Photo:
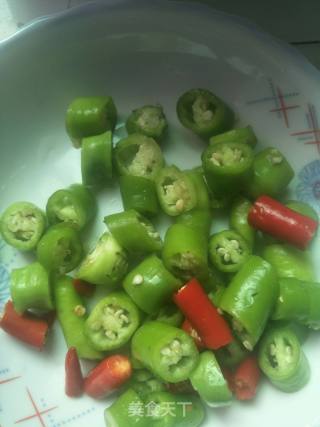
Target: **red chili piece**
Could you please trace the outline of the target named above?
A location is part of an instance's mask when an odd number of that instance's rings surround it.
[[[268,196],[263,195],[257,199],[251,208],[248,214],[248,220],[251,226],[264,232],[278,239],[289,243],[301,249],[306,249],[306,248],[314,236],[318,226],[318,222],[307,216],[302,215]]]
[[[72,282],[75,289],[79,295],[86,297],[91,297],[95,291],[96,287],[92,284],[80,279],[76,279],[75,277]]]
[[[75,348],[71,347],[68,351],[65,358],[65,393],[70,397],[76,397],[82,395],[83,391],[83,378],[80,364],[77,352]]]
[[[238,367],[233,376],[231,388],[235,395],[238,400],[249,400],[253,399],[256,394],[257,389],[260,379],[260,372],[256,357],[250,356],[241,363]]]
[[[189,335],[192,337],[199,351],[200,350],[205,348],[205,346],[201,338],[196,330],[192,325],[188,319],[185,319],[182,325],[182,329]]]
[[[84,389],[85,393],[94,398],[103,398],[115,391],[130,378],[132,371],[130,360],[126,356],[120,355],[113,355],[105,359],[89,372],[88,376],[84,379]]]
[[[175,302],[184,314],[189,320],[198,333],[206,347],[214,350],[229,344],[233,339],[230,328],[225,320],[212,303],[197,280],[195,279],[191,279],[175,294],[173,298]]]
[[[48,323],[44,320],[31,315],[24,314],[20,316],[15,310],[12,301],[8,301],[5,306],[5,309],[2,317],[0,320],[0,327],[9,334],[14,337],[38,349],[38,350],[42,350],[45,344],[48,330]]]

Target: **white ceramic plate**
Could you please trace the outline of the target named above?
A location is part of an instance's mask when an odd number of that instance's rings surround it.
[[[36,22],[0,45],[0,211],[10,203],[20,199],[31,201],[43,207],[51,192],[80,180],[79,151],[72,148],[64,129],[64,116],[67,104],[78,95],[109,94],[114,97],[120,113],[118,137],[123,134],[122,122],[133,108],[148,103],[162,103],[170,122],[170,142],[165,147],[165,157],[182,168],[198,165],[203,144],[180,126],[175,115],[175,101],[182,92],[192,87],[209,88],[230,103],[239,115],[239,125],[252,124],[260,140],[260,146],[276,145],[286,154],[297,173],[291,188],[292,197],[307,201],[320,211],[320,131],[318,126],[320,73],[294,50],[257,30],[246,22],[200,5],[161,1],[144,2],[112,1],[80,8]],[[57,324],[44,352],[40,354],[0,332],[0,427],[23,426],[104,426],[103,410],[109,402],[96,402],[89,398],[69,399],[64,395],[64,356],[66,347]],[[264,382],[254,403],[235,403],[231,408],[211,410],[205,425],[237,427],[316,427],[320,425],[319,399],[320,385],[320,352],[319,337],[313,335],[304,347],[312,366],[312,380],[301,392],[285,395]],[[14,266],[21,266],[32,258],[15,252],[1,242],[0,250],[0,302],[2,307],[8,296],[9,271]],[[89,233],[93,241],[104,228],[101,220],[104,215],[121,209],[118,189],[112,186],[99,195],[99,214],[96,228]],[[319,246],[317,241],[313,246],[314,256]]]

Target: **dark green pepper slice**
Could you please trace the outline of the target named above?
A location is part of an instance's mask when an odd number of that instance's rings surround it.
[[[160,170],[164,164],[163,156],[160,148],[154,139],[137,133],[134,133],[119,141],[115,147],[114,152],[114,159],[119,175],[126,175],[139,176],[154,180]]]
[[[152,373],[144,369],[140,369],[133,372],[129,385],[133,389],[137,392],[140,397],[144,399],[147,399],[151,393],[165,391],[165,384],[154,376]]]
[[[276,274],[272,266],[268,262],[257,256],[251,256],[247,261],[231,280],[222,297],[220,304],[220,308],[232,317],[232,324],[235,331],[245,348],[251,352],[262,334],[275,303],[278,293],[278,286]]]
[[[235,120],[234,113],[222,100],[207,89],[191,89],[179,97],[177,104],[177,114],[182,125],[194,132],[196,134],[205,139],[209,139],[211,136],[219,134],[232,128]]]
[[[81,298],[75,289],[72,283],[72,278],[65,276],[56,280],[53,287],[56,307],[57,316],[61,326],[68,348],[75,347],[79,357],[92,360],[101,359],[104,357],[104,353],[96,350],[92,345],[84,333],[86,316],[86,309]]]
[[[99,239],[95,247],[85,258],[80,265],[77,277],[90,283],[98,285],[103,285],[107,287],[112,287],[118,284],[127,272],[128,265],[127,254],[112,235],[108,233],[104,233]]]
[[[67,188],[59,190],[53,193],[48,200],[46,207],[46,211],[49,224],[53,225],[59,223],[67,223],[71,224],[76,228],[80,230],[84,228],[94,217],[97,211],[96,202],[94,197],[90,190],[83,185],[79,184],[73,184]]]
[[[143,215],[150,216],[154,216],[158,214],[160,209],[156,190],[155,183],[148,178],[137,176],[125,175],[119,177],[119,182],[121,195],[124,209],[126,210],[133,209]]]
[[[158,141],[161,141],[165,134],[167,130],[168,125],[163,109],[160,105],[146,105],[132,111],[126,122],[126,127],[128,134],[137,133],[145,135],[153,138]]]
[[[34,249],[37,245],[46,228],[46,219],[44,214],[38,207],[31,203],[27,202],[16,202],[11,205],[5,210],[0,218],[0,231],[3,238],[8,244],[22,251],[28,251]]]
[[[237,272],[246,262],[251,254],[251,249],[245,239],[238,233],[232,230],[224,230],[211,236],[209,243],[209,256],[212,263],[219,271],[229,273]]]
[[[251,248],[253,247],[256,233],[255,229],[248,223],[248,214],[252,204],[249,200],[243,197],[240,197],[236,199],[231,207],[230,217],[229,220],[230,228],[234,230],[242,236],[247,242]]]
[[[214,195],[223,196],[237,194],[242,188],[244,184],[252,174],[252,167],[254,155],[251,147],[244,143],[236,142],[227,142],[210,145],[208,146],[202,155],[202,163],[207,183]]]
[[[104,221],[112,234],[122,247],[128,250],[128,252],[139,257],[141,255],[160,251],[162,247],[162,241],[159,234],[156,230],[151,222],[136,211],[132,209],[126,211],[110,215],[105,217]]]
[[[214,291],[210,291],[208,295],[209,298],[215,307],[219,307],[220,305],[221,300],[225,290],[226,289],[225,286],[218,285]]]
[[[85,185],[92,186],[100,186],[110,181],[112,177],[112,152],[113,148],[112,141],[112,134],[110,130],[105,133],[84,138],[82,141],[81,154],[81,165],[82,181]]]
[[[123,292],[114,292],[109,294],[101,300],[98,303],[93,309],[86,321],[85,328],[85,333],[95,349],[103,351],[108,351],[120,348],[129,341],[131,337],[139,325],[140,319],[139,310],[130,298]]]
[[[78,149],[81,145],[81,140],[86,137],[101,134],[109,130],[113,130],[116,124],[117,116],[117,111],[113,99],[109,96],[102,96],[98,97],[80,97],[73,100],[67,109],[66,118],[66,129],[72,141],[73,145]]]
[[[284,156],[277,148],[269,147],[255,155],[253,163],[253,176],[248,179],[246,186],[246,191],[250,197],[256,198],[261,195],[268,195],[272,197],[276,197],[284,191],[294,176],[294,171]]]
[[[176,166],[172,165],[163,168],[159,173],[156,179],[156,188],[160,205],[165,213],[171,216],[175,216],[191,210],[197,206],[197,195],[195,185],[189,175],[179,170]]]
[[[83,248],[79,233],[73,226],[65,223],[61,223],[52,226],[48,229],[39,242],[37,248],[37,260],[50,272],[60,274],[64,274],[69,272],[76,268],[80,264],[83,254]]]
[[[232,369],[236,368],[249,354],[238,340],[234,339],[231,343],[224,347],[217,350],[216,355],[218,361],[219,361],[220,365],[227,368]]]
[[[279,278],[292,277],[301,280],[310,281],[314,281],[315,277],[311,261],[310,255],[307,251],[303,251],[284,244],[272,244],[264,248],[263,256],[275,269]]]
[[[145,417],[144,414],[145,405],[144,402],[139,395],[133,388],[129,388],[114,401],[111,406],[105,409],[104,416],[106,427],[150,427],[150,422],[149,418]]]
[[[186,380],[197,364],[198,360],[198,351],[191,337],[182,330],[161,322],[153,321],[144,324],[137,330],[132,339],[132,354],[152,372],[157,376],[166,381],[174,383],[181,381]]]
[[[170,273],[165,267],[162,261],[156,255],[152,255],[146,258],[129,273],[125,278],[123,284],[125,290],[140,309],[149,314],[158,312],[162,306],[168,302],[174,292],[181,286],[181,282]]]
[[[272,383],[276,387],[282,391],[287,392],[294,392],[299,390],[307,384],[310,378],[310,368],[309,363],[303,351],[296,335],[288,328],[279,328],[269,330],[265,335],[260,343],[258,360],[260,368]]]
[[[15,310],[21,314],[30,309],[32,310],[49,311],[54,309],[52,298],[48,273],[40,263],[35,262],[24,267],[12,270],[11,275],[10,291]]]
[[[284,204],[289,208],[303,215],[308,216],[314,220],[319,222],[319,217],[317,213],[309,204],[299,201],[293,200],[288,201]]]
[[[245,126],[247,127],[233,129],[223,133],[214,136],[210,138],[210,144],[214,144],[222,142],[238,142],[245,143],[249,145],[254,149],[258,141],[256,136],[251,126]]]
[[[183,224],[179,224],[178,223],[170,226],[167,230],[164,240],[164,244],[162,254],[164,265],[176,276],[184,280],[188,280],[194,277],[200,279],[208,276],[207,243],[207,241],[202,234],[196,229]]]
[[[199,394],[201,399],[203,399],[208,406],[213,407],[218,407],[230,405],[232,400],[232,394],[224,377],[214,354],[212,351],[205,351],[200,354],[199,361],[197,366],[190,376],[191,383],[193,387]]]
[[[157,313],[153,313],[148,316],[147,315],[146,321],[154,320],[162,322],[167,323],[172,326],[179,327],[182,325],[184,318],[182,312],[178,309],[176,305],[172,303],[169,303],[164,306],[160,308],[160,309]]]

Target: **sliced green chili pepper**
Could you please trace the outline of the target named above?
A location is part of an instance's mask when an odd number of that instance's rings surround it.
[[[0,218],[0,232],[4,240],[10,245],[22,251],[28,251],[34,249],[37,245],[41,237],[45,230],[46,225],[46,221],[44,213],[39,208],[33,204],[28,202],[16,202],[9,206],[4,212]]]
[[[162,254],[164,264],[172,274],[185,280],[195,277],[200,278],[207,277],[208,273],[207,248],[207,241],[199,231],[184,224],[172,224],[167,230],[164,240],[164,244]]]
[[[145,135],[159,141],[163,138],[167,130],[168,125],[163,109],[160,105],[146,105],[132,111],[126,122],[126,127],[128,134],[137,133]]]
[[[111,406],[105,409],[104,415],[106,427],[146,427],[150,426],[150,420],[144,416],[144,408],[145,410],[144,402],[139,396],[137,392],[134,389],[130,388],[114,401]]]
[[[128,175],[124,175],[119,177],[119,181],[120,189],[123,205],[125,210],[133,209],[142,214],[148,216],[154,216],[158,214],[160,209],[157,195],[156,190],[155,183],[149,179],[144,177]]]
[[[305,343],[310,333],[310,329],[306,326],[294,321],[290,320],[271,320],[268,326],[270,329],[275,328],[285,328],[283,327],[290,329],[297,337],[301,345]]]
[[[184,213],[176,217],[177,224],[185,225],[192,228],[206,239],[208,239],[210,232],[212,220],[212,215],[210,211],[206,209],[202,210],[195,208],[190,211]]]
[[[141,398],[145,399],[149,397],[150,393],[157,392],[165,391],[165,386],[163,382],[158,379],[150,372],[144,369],[140,369],[136,371],[135,370],[130,381],[130,387],[136,391]]]
[[[177,395],[166,392],[155,392],[150,394],[146,400],[146,415],[149,419],[149,424],[153,427],[199,427],[204,419],[204,409],[199,399],[189,395],[183,395],[179,394]]]
[[[113,292],[101,300],[93,309],[86,321],[85,328],[85,332],[90,341],[95,349],[103,351],[108,351],[120,348],[127,343],[139,325],[140,321],[139,310],[130,298],[123,292]]]
[[[221,365],[221,366],[232,369],[238,366],[248,355],[248,353],[242,345],[238,340],[234,339],[230,344],[217,350],[216,355],[217,359]]]
[[[40,263],[35,262],[24,267],[12,270],[11,275],[11,280],[10,291],[15,310],[20,314],[21,314],[30,309],[34,310],[49,311],[54,309],[51,292],[48,273]]]
[[[307,251],[303,251],[284,244],[273,244],[266,247],[263,252],[263,256],[275,269],[279,278],[288,277],[293,277],[300,280],[311,281],[315,280],[313,269],[309,253]]]
[[[317,213],[309,204],[302,202],[294,200],[289,201],[284,204],[289,208],[303,215],[311,217],[314,221],[319,221],[319,217]]]
[[[225,290],[225,286],[218,285],[214,291],[210,291],[208,295],[209,298],[215,307],[219,307],[220,305],[221,300]]]
[[[81,165],[82,181],[85,185],[94,186],[100,186],[110,181],[112,177],[112,134],[110,130],[105,133],[88,137],[82,140],[81,157]]]
[[[219,271],[214,267],[210,264],[208,266],[208,276],[202,280],[202,285],[206,292],[211,292],[211,291],[215,292],[217,290],[221,287],[224,288],[226,284],[225,282],[225,278],[222,272]]]
[[[237,194],[251,175],[254,155],[251,147],[244,143],[236,142],[226,142],[210,145],[208,146],[202,155],[202,163],[207,183],[214,195],[229,195]]]
[[[274,386],[285,392],[294,392],[299,390],[307,384],[310,378],[310,368],[309,363],[303,351],[296,335],[289,328],[280,328],[269,330],[265,335],[260,343],[258,360],[260,368],[269,379]]]
[[[207,238],[209,237],[210,227],[211,229],[212,216],[210,210],[210,202],[209,198],[208,189],[204,179],[202,168],[200,167],[184,172],[192,179],[196,191],[197,197],[197,203],[196,207],[192,209],[177,216],[176,219],[177,223],[183,224],[191,227],[197,230]]]
[[[207,89],[191,89],[183,94],[179,99],[177,103],[177,114],[182,125],[191,130],[202,138],[207,139],[214,135],[216,135],[232,128],[235,120],[233,111],[219,98]]]
[[[104,358],[104,353],[98,351],[93,347],[88,339],[85,335],[84,331],[86,315],[86,311],[81,298],[72,285],[72,278],[65,276],[56,280],[53,287],[54,292],[57,316],[59,320],[68,348],[75,347],[79,357],[92,360]]]
[[[181,282],[170,273],[165,267],[161,260],[156,255],[152,255],[146,258],[125,277],[123,284],[125,290],[140,309],[149,314],[158,312],[162,306],[168,302],[173,293],[181,286]]]
[[[303,281],[293,278],[283,278],[279,280],[279,285],[280,291],[272,317],[272,319],[277,320],[281,319],[297,321],[310,327],[313,329],[320,329],[320,283]]]
[[[203,168],[200,166],[190,170],[186,170],[185,173],[189,176],[193,183],[196,191],[197,197],[197,203],[196,208],[201,210],[205,210],[210,208],[209,190],[205,181],[204,173],[203,172]]]
[[[66,118],[66,129],[73,143],[76,148],[80,147],[82,138],[100,134],[109,130],[113,130],[115,126],[117,118],[117,111],[112,98],[109,96],[105,96],[101,97],[80,97],[73,100],[67,109]]]
[[[223,294],[220,304],[220,308],[232,317],[232,321],[233,327],[245,348],[251,351],[259,339],[263,331],[276,300],[278,289],[276,274],[271,264],[257,256],[251,256],[238,272],[233,278]]]
[[[95,216],[97,208],[95,199],[90,190],[83,185],[79,184],[74,184],[67,188],[59,190],[52,194],[48,200],[46,207],[46,211],[49,224],[65,223],[69,223],[79,230],[83,229]]]
[[[119,141],[115,147],[114,154],[115,163],[117,167],[119,175],[124,175],[141,176],[153,180],[164,165],[164,159],[160,148],[154,139],[140,134],[134,133]]]
[[[214,144],[222,142],[238,142],[245,143],[249,145],[254,149],[258,141],[256,136],[251,126],[245,126],[247,127],[233,129],[223,133],[214,136],[210,138],[210,144]]]
[[[166,381],[174,383],[188,379],[191,372],[195,367],[198,361],[198,351],[191,337],[182,330],[161,322],[155,321],[144,323],[137,331],[132,338],[132,354],[152,372],[157,376]]]
[[[240,234],[247,242],[251,248],[253,247],[255,238],[256,231],[248,222],[248,214],[252,204],[249,200],[243,197],[239,197],[233,204],[231,208],[229,223],[230,224],[230,228],[234,230]]]
[[[199,398],[195,396],[189,395],[184,394],[184,395],[179,394],[175,396],[177,403],[177,409],[176,416],[174,422],[174,427],[200,427],[205,417],[205,410]]]
[[[112,235],[108,233],[104,233],[98,241],[95,247],[85,258],[80,265],[77,277],[90,283],[98,285],[103,285],[107,287],[111,287],[119,283],[126,273],[128,267],[127,254]]]
[[[50,272],[61,274],[64,274],[70,272],[80,264],[83,254],[83,248],[79,233],[72,225],[61,223],[52,226],[48,229],[39,242],[37,248],[37,257],[39,262]]]
[[[197,201],[197,195],[195,185],[189,175],[179,170],[176,166],[172,165],[163,168],[159,173],[156,179],[156,187],[159,201],[162,208],[165,213],[171,216],[175,216],[191,210],[196,207]]]
[[[122,247],[128,250],[131,254],[139,256],[141,255],[160,251],[162,247],[162,241],[159,234],[156,230],[151,222],[146,218],[133,209],[129,210],[107,216],[104,220],[112,234]]]
[[[200,396],[209,406],[214,407],[226,406],[231,404],[232,394],[218,364],[218,363],[212,351],[207,351],[200,353],[199,362],[195,370],[191,373],[190,378],[193,387],[198,392]]]
[[[238,233],[232,230],[224,230],[211,236],[209,243],[209,256],[212,263],[219,271],[231,273],[237,272],[247,261],[251,253],[251,249],[245,239]]]
[[[279,281],[279,296],[277,299],[272,316],[272,320],[280,320],[284,319],[288,320],[305,321],[309,313],[309,294],[307,290],[306,282],[301,281],[294,278],[281,278]]]
[[[167,323],[172,326],[179,327],[181,326],[184,319],[182,312],[178,309],[176,305],[172,303],[170,303],[160,308],[160,309],[157,313],[149,314],[151,315],[147,316],[146,321],[154,320],[159,321],[165,323]]]
[[[262,194],[276,197],[284,191],[294,176],[294,171],[284,156],[277,148],[269,147],[255,155],[253,163],[253,176],[250,177],[246,185],[246,191],[251,197],[256,198]]]

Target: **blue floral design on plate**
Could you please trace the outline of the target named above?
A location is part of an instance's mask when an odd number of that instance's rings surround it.
[[[303,167],[303,169],[299,172],[298,177],[298,183],[295,190],[296,196],[298,200],[305,202],[309,204],[318,212],[320,211],[320,160],[315,160]]]

